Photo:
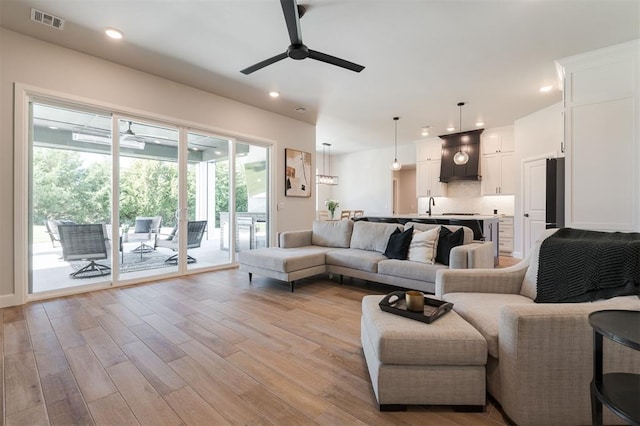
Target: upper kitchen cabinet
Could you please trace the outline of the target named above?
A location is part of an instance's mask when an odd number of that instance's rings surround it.
[[[567,227],[611,231],[640,231],[640,113],[637,108],[640,104],[639,86],[640,39],[558,60],[559,71],[563,78],[563,95],[566,154],[566,196],[565,221]]]
[[[482,175],[482,195],[514,195],[516,187],[515,183],[516,179],[514,153],[510,152],[508,153],[496,153],[482,156],[482,165],[481,169]]]
[[[447,185],[440,182],[440,175],[441,163],[440,159],[427,161],[419,161],[416,165],[416,197],[432,197],[447,196]]]
[[[514,130],[513,126],[507,126],[493,129],[482,135],[481,144],[482,160],[481,158],[482,192],[483,195],[511,195],[515,194],[517,179],[514,154]]]
[[[483,155],[504,152],[513,152],[515,147],[513,132],[513,127],[505,127],[496,129],[482,135],[481,144],[481,151]]]
[[[441,140],[437,139],[428,140],[417,142],[416,153],[416,162],[438,160],[440,160],[442,155],[442,145]]]

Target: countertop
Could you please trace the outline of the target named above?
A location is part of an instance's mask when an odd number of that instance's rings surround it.
[[[507,216],[501,215],[440,215],[434,214],[430,216],[427,214],[395,214],[397,215],[386,216],[384,217],[407,218],[418,218],[425,219],[423,218],[445,219],[468,220],[480,220],[497,219]]]

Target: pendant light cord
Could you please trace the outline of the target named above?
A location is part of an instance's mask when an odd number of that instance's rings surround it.
[[[399,118],[400,117],[394,117],[395,125],[395,150],[394,161],[397,161],[397,126]]]

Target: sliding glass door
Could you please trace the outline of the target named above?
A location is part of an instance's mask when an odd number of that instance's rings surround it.
[[[145,280],[231,264],[237,251],[268,246],[270,158],[270,147],[164,123],[128,117],[86,107],[46,100],[32,101],[29,105],[29,170],[28,293],[35,294],[89,285],[101,287]]]
[[[119,241],[120,262],[119,270],[121,279],[132,279],[145,278],[177,271],[177,214],[179,203],[178,140],[178,129],[133,120],[119,119],[118,124],[121,137],[119,143],[119,216],[120,220]]]
[[[113,233],[111,227],[111,190],[112,172],[111,135],[111,115],[101,112],[30,102],[30,127],[29,131],[31,171],[29,185],[29,222],[30,272],[29,293],[35,293],[91,284],[107,283],[111,281],[112,260],[110,247],[113,241]]]

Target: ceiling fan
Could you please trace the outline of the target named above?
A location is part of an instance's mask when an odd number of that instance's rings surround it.
[[[295,0],[280,0],[291,44],[286,51],[263,61],[262,61],[240,71],[247,75],[288,57],[292,59],[299,60],[310,58],[357,72],[363,71],[364,67],[355,63],[320,52],[308,48],[302,41],[302,37],[300,25],[300,19],[304,14],[306,10],[304,6],[297,5]]]

